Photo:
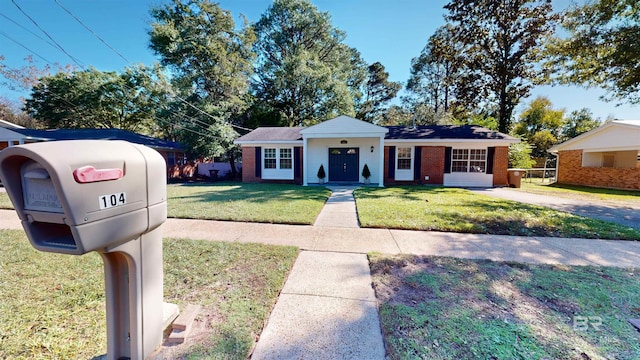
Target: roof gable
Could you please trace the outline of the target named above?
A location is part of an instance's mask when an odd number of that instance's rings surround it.
[[[380,136],[388,132],[388,129],[363,121],[347,116],[343,115],[306,128],[299,132],[304,136],[313,135],[311,136],[333,137],[357,134],[359,136],[364,136],[361,134],[368,134],[368,136]]]
[[[627,120],[625,121],[611,121],[595,129],[559,144],[552,147],[549,152],[555,153],[559,151],[568,150],[576,150],[580,149],[587,150],[609,150],[611,151],[640,149],[640,121],[633,121]]]

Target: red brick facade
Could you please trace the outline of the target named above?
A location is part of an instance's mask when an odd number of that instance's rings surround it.
[[[256,157],[255,159],[256,151],[256,147],[242,147],[242,165],[243,163],[242,172],[242,181],[249,183],[261,182],[260,178],[256,176],[255,170],[256,166]]]
[[[442,185],[444,181],[445,147],[443,146],[429,146],[427,147],[422,147],[421,171],[419,183],[425,184]],[[429,176],[429,180],[425,180],[425,176]]]
[[[507,177],[508,173],[507,171],[508,167],[508,147],[495,147],[494,157],[493,162],[493,186],[508,186],[508,181]]]
[[[559,152],[559,160],[557,179],[558,183],[563,184],[590,186],[596,187],[625,189],[640,190],[640,168],[618,168],[596,167],[582,167],[582,150],[567,150]]]

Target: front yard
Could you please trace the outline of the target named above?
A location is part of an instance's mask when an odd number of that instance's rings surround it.
[[[0,320],[0,359],[89,359],[106,353],[105,299],[102,260],[97,253],[75,256],[40,252],[32,248],[22,231],[0,230]],[[191,347],[176,346],[168,348],[171,353],[165,358],[187,358],[245,359],[266,321],[298,252],[296,248],[249,244],[225,243],[203,241],[164,239],[164,301],[178,304],[182,310],[186,304],[197,304],[203,306],[191,334],[197,343]]]
[[[374,287],[380,306],[380,316],[389,359],[633,359],[640,358],[640,333],[626,321],[630,318],[640,318],[640,271],[636,269],[535,265],[435,257],[370,255]]]
[[[323,187],[304,187],[296,185],[268,184],[228,183],[224,184],[186,184],[168,185],[168,217],[200,219],[292,224],[312,224],[324,205],[331,192]]]
[[[601,239],[619,239],[640,240],[640,231],[611,223],[570,214],[539,206],[499,199],[473,193],[468,190],[453,188],[407,186],[384,188],[361,188],[354,191],[360,222],[363,227],[442,231],[468,233],[532,236],[571,237]]]

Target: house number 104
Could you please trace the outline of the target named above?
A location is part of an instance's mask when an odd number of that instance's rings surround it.
[[[99,196],[99,204],[100,210],[106,209],[126,204],[126,196],[125,192],[121,192],[115,194],[103,195]]]

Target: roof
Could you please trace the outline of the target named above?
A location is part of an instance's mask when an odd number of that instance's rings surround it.
[[[640,120],[617,120],[608,122],[597,128],[549,148],[548,152],[553,153],[564,150],[588,149],[592,151],[613,151],[632,150],[640,148]]]
[[[375,125],[371,123],[356,119],[348,116],[343,115],[332,119],[324,121],[301,130],[301,134],[306,138],[320,138],[343,137],[381,137],[388,132],[387,128]]]
[[[418,126],[414,127],[398,126],[388,126],[389,132],[384,138],[388,140],[421,140],[444,139],[482,140],[512,140],[517,141],[517,138],[502,133],[478,126],[472,125],[430,125],[428,126]]]
[[[263,141],[263,142],[280,141],[302,141],[302,136],[300,132],[305,127],[260,127],[236,139],[236,143]]]
[[[179,150],[185,149],[180,143],[168,141],[140,134],[126,130],[118,129],[60,129],[42,130],[21,128],[11,128],[11,131],[18,133],[29,139],[42,141],[69,140],[122,140],[137,144],[143,145],[158,149]]]

